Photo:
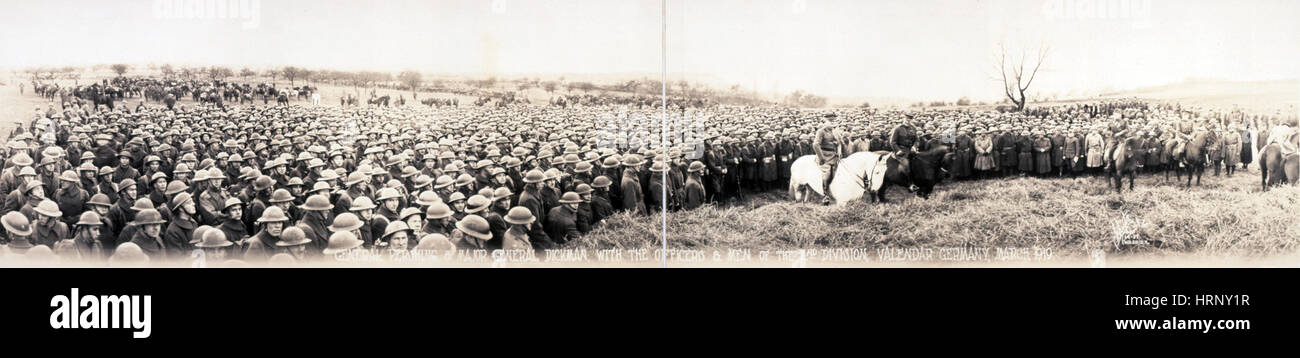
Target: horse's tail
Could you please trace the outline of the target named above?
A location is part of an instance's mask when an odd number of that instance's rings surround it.
[[[1266,145],[1259,151],[1260,157],[1258,161],[1260,167],[1261,177],[1262,189],[1267,189],[1268,175],[1268,169],[1269,155],[1267,154],[1270,146]]]

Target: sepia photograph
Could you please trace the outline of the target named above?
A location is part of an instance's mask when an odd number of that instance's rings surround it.
[[[976,1],[686,0],[571,1],[555,0],[377,1],[161,0],[99,2],[60,0],[11,3],[0,24],[5,37],[0,100],[4,146],[1,267],[1300,267],[1298,139],[1300,4],[1291,1],[1017,0]]]
[[[1170,337],[1235,349],[1290,342],[1300,315],[1293,283],[1300,260],[1300,4],[1286,0],[284,0],[10,0],[0,14],[0,296],[2,341],[67,350],[83,348],[141,353],[221,349],[287,345],[301,349],[361,346],[373,357],[383,350],[436,344],[537,350],[595,343],[664,348],[725,333],[745,340],[710,339],[714,345],[830,346],[835,342],[929,348],[957,337],[1018,349],[1023,344],[1111,347],[1130,339],[1152,348]]]

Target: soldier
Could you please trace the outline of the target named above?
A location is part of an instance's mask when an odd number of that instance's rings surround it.
[[[487,250],[487,242],[492,240],[492,234],[490,230],[490,224],[483,218],[477,215],[471,214],[456,223],[456,227],[451,238],[452,243],[457,249],[464,250]]]
[[[577,239],[581,237],[581,233],[578,228],[578,206],[581,201],[580,196],[575,192],[566,192],[559,200],[560,206],[551,209],[547,216],[548,220],[545,226],[547,230],[547,236],[557,243],[562,244]]]
[[[43,245],[49,247],[53,247],[56,243],[70,237],[67,225],[59,220],[63,215],[58,206],[54,201],[47,199],[43,199],[36,207],[32,209],[36,214],[34,227],[35,231],[31,236],[32,243],[36,245]]]
[[[1012,131],[1010,127],[1004,125],[1001,129],[1002,133],[996,137],[995,144],[996,150],[1000,153],[999,162],[1002,166],[1003,176],[1010,176],[1014,174],[1016,169],[1019,165],[1019,157],[1017,148],[1020,144],[1016,134]]]
[[[843,155],[842,150],[843,140],[837,132],[835,127],[828,123],[824,123],[816,132],[814,141],[817,143],[814,147],[816,151],[819,165],[822,167],[823,179],[823,193],[828,193],[823,198],[823,205],[828,205],[831,199],[830,195],[829,186],[830,181],[840,159]],[[835,118],[835,114],[829,114],[824,117],[829,121]]]
[[[197,212],[192,196],[188,193],[182,192],[172,198],[168,206],[173,211],[172,220],[165,230],[163,243],[170,257],[184,257],[192,248],[190,244],[194,230],[198,225],[195,219]]]
[[[4,247],[11,253],[18,254],[25,254],[33,245],[29,236],[33,234],[33,229],[28,218],[17,212],[11,211],[0,217],[0,223],[2,223],[6,231]]]
[[[285,228],[290,219],[279,207],[272,206],[266,209],[261,216],[257,219],[260,229],[257,233],[247,240],[245,245],[243,254],[244,260],[264,260],[278,252],[276,244],[280,239]]]
[[[162,225],[166,223],[162,218],[158,211],[150,208],[146,208],[139,211],[134,220],[129,223],[138,230],[132,230],[131,235],[127,238],[129,243],[138,247],[145,255],[154,260],[159,260],[168,258],[168,254],[165,248],[162,237]]]
[[[704,187],[701,183],[702,179],[701,174],[705,169],[704,163],[698,161],[693,161],[687,171],[690,176],[686,179],[683,203],[683,209],[689,210],[697,208],[703,205],[706,199]]]
[[[644,163],[639,155],[632,154],[624,158],[623,163],[625,167],[621,184],[624,210],[628,210],[634,215],[645,215],[647,211],[639,179],[639,168]]]
[[[609,192],[608,187],[613,183],[607,176],[598,176],[593,181],[591,186],[593,190],[591,197],[592,219],[593,225],[600,223],[606,218],[612,216],[615,210],[609,197]]]

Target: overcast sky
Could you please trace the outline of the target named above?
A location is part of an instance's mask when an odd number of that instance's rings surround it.
[[[719,85],[739,84],[748,89],[786,92],[797,89],[835,96],[895,97],[952,100],[957,97],[992,98],[998,95],[993,59],[1000,42],[1016,48],[1050,45],[1050,56],[1036,87],[1046,92],[1159,85],[1192,77],[1256,80],[1296,78],[1300,64],[1300,1],[1039,0],[945,1],[775,0],[668,0],[668,72]],[[660,73],[660,0],[299,1],[243,0],[258,5],[253,14],[241,19],[172,19],[173,3],[150,0],[100,1],[46,0],[10,2],[0,14],[0,66],[74,65],[163,62],[240,67],[294,65],[312,68],[393,71],[408,69],[453,73]]]

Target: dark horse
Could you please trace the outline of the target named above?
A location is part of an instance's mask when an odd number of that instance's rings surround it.
[[[380,97],[376,97],[369,100],[368,103],[372,105],[381,105],[385,107],[389,107],[390,96],[386,95]]]
[[[1283,153],[1283,146],[1279,143],[1272,143],[1263,147],[1260,153],[1259,163],[1261,171],[1261,181],[1262,189],[1266,191],[1269,187],[1278,185],[1284,182],[1295,185],[1300,177],[1300,154],[1295,152]],[[1300,133],[1290,135],[1287,141],[1293,146],[1300,146]],[[1262,143],[1267,139],[1261,139]]]
[[[1134,190],[1137,167],[1140,158],[1134,158],[1135,154],[1143,147],[1142,139],[1138,137],[1134,136],[1125,139],[1117,145],[1112,156],[1111,165],[1109,169],[1115,180],[1116,189],[1118,194],[1122,192],[1122,183],[1125,176],[1129,177],[1130,191]]]
[[[948,150],[947,145],[937,145],[924,152],[910,152],[901,156],[895,156],[888,159],[884,182],[875,195],[880,202],[886,202],[885,193],[890,184],[893,184],[908,188],[909,192],[915,192],[919,197],[928,199],[934,187],[941,179],[941,167],[944,157]]]
[[[1190,188],[1193,175],[1196,177],[1196,185],[1201,185],[1201,177],[1208,162],[1207,153],[1207,146],[1213,142],[1211,132],[1204,131],[1200,131],[1193,134],[1191,141],[1187,143],[1184,152],[1183,162],[1188,171],[1188,180],[1186,186]]]

